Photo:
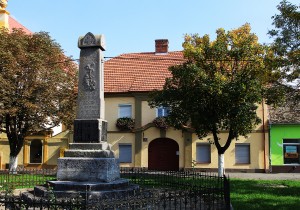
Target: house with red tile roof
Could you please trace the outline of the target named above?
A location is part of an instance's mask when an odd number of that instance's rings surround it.
[[[177,130],[171,127],[164,129],[155,126],[154,120],[162,116],[167,116],[168,112],[168,107],[150,108],[147,101],[149,93],[156,89],[162,89],[166,78],[172,76],[168,69],[170,66],[182,64],[185,60],[182,51],[168,52],[168,46],[169,42],[165,39],[155,40],[155,52],[133,53],[126,53],[108,60],[104,64],[105,108],[105,118],[108,122],[108,140],[120,161],[121,167],[139,167],[158,170],[164,170],[195,169],[203,171],[216,171],[218,167],[217,155],[217,150],[210,140],[213,136],[208,136],[203,139],[199,139],[193,132]],[[242,171],[263,172],[268,170],[268,139],[267,118],[266,113],[267,107],[262,103],[256,111],[263,121],[248,136],[248,138],[241,137],[236,141],[232,143],[225,155],[225,166],[227,171]],[[125,117],[134,120],[135,124],[133,129],[125,130],[118,125],[118,120]],[[221,134],[221,139],[227,139],[227,132],[225,131]]]

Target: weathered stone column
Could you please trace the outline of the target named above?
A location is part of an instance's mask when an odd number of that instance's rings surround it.
[[[105,51],[105,41],[103,35],[93,35],[92,33],[88,33],[83,37],[79,37],[78,46],[81,50],[80,55],[79,78],[78,87],[78,95],[76,119],[74,123],[74,142],[79,143],[98,143],[107,141],[107,123],[104,119],[104,77],[103,60],[104,60],[102,51]]]

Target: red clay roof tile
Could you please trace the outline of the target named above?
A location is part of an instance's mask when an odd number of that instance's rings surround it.
[[[171,66],[180,64],[184,62],[183,54],[182,51],[175,51],[164,54],[146,53],[133,53],[123,54],[117,57],[111,59],[105,62],[104,67],[104,78],[105,92],[107,93],[142,92],[151,91],[155,89],[162,89],[166,78],[172,76],[168,69]]]
[[[13,18],[14,17],[9,16],[9,29],[10,31],[14,28],[24,29],[22,30],[27,34],[32,34],[32,32],[20,23]]]

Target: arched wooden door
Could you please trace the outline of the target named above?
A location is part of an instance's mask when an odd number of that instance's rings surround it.
[[[148,153],[148,169],[153,170],[170,170],[175,171],[179,170],[179,147],[176,141],[166,138],[160,138],[154,140],[149,144]]]

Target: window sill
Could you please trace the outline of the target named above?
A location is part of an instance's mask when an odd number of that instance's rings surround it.
[[[284,164],[282,165],[289,166],[299,166],[300,164],[300,163],[292,163],[290,164]]]
[[[235,163],[235,165],[250,165],[252,163]]]

